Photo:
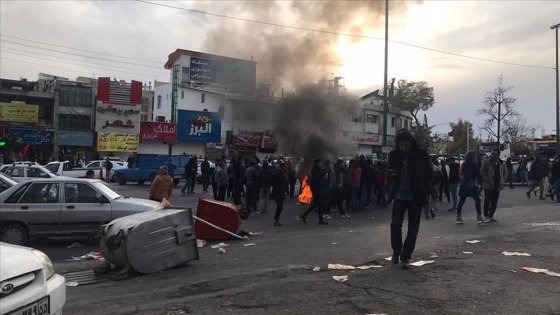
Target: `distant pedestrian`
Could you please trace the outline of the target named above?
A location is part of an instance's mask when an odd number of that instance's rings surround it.
[[[528,192],[526,192],[527,197],[531,200],[531,192],[537,188],[541,189],[540,190],[540,199],[545,200],[543,195],[545,190],[544,185],[545,171],[545,167],[542,161],[545,157],[537,156],[532,164],[531,163],[530,172],[531,186]]]
[[[242,205],[241,199],[241,195],[242,195],[245,178],[245,169],[242,163],[242,160],[243,159],[239,158],[235,160],[234,169],[234,189],[233,193],[234,203],[236,205]]]
[[[400,129],[396,136],[396,149],[390,152],[388,160],[389,169],[396,174],[396,179],[395,188],[391,191],[395,194],[389,198],[394,199],[391,224],[391,245],[393,250],[392,263],[395,264],[401,263],[401,268],[406,269],[410,268],[409,263],[414,250],[419,229],[423,206],[427,203],[428,197],[431,187],[433,172],[433,167],[428,153],[424,150],[420,148],[416,140],[410,131],[406,129]],[[403,245],[402,236],[402,227],[406,211],[408,214],[408,229],[406,239]]]
[[[195,154],[189,162],[190,164],[188,171],[189,171],[189,175],[191,179],[190,192],[190,194],[194,194],[194,190],[196,185],[196,179],[198,172],[198,159]]]
[[[452,207],[447,212],[452,212],[457,210],[458,198],[458,192],[460,180],[461,180],[460,167],[459,163],[456,162],[454,157],[450,157],[448,166],[449,168],[449,183],[450,193],[452,201]]]
[[[257,212],[257,195],[259,191],[257,186],[258,174],[256,167],[256,163],[254,161],[250,161],[249,167],[245,170],[246,186],[246,206],[249,211]]]
[[[296,171],[292,161],[288,161],[288,173],[287,173],[289,184],[289,195],[292,200],[295,196],[294,197],[295,192],[295,188],[297,180]]]
[[[218,167],[216,173],[217,187],[218,191],[216,200],[221,201],[225,201],[225,198],[228,185],[228,176],[226,171],[224,168],[225,165],[223,160],[218,163]]]
[[[530,184],[529,178],[528,175],[527,160],[524,158],[520,160],[518,167],[518,172],[520,176],[521,182],[521,184],[525,186],[529,186]]]
[[[450,193],[450,189],[449,178],[450,168],[445,160],[440,161],[441,179],[439,187],[439,197],[438,199],[441,203],[443,199],[444,194],[449,204],[451,202]]]
[[[105,162],[105,167],[106,175],[105,173],[106,178],[106,182],[110,183],[111,179],[111,172],[113,168],[113,165],[109,157],[106,157]]]
[[[344,184],[343,175],[343,171],[342,169],[343,161],[339,159],[336,163],[330,177],[329,182],[330,196],[331,194],[330,203],[326,209],[326,213],[330,212],[331,207],[337,206],[342,219],[351,218],[344,210],[342,206],[343,202],[343,182]]]
[[[220,160],[217,160],[215,163],[215,167],[211,168],[211,174],[210,176],[211,180],[211,184],[213,192],[213,196],[216,201],[218,198],[218,193],[217,170]]]
[[[458,205],[457,212],[456,224],[465,224],[465,222],[462,218],[462,209],[467,197],[473,198],[475,202],[475,207],[477,214],[477,222],[479,225],[487,222],[482,215],[481,202],[479,191],[479,185],[482,181],[479,168],[476,161],[476,155],[474,151],[469,151],[466,156],[465,160],[461,166],[461,181],[459,191],[460,200]]]
[[[228,165],[226,170],[228,177],[227,197],[230,198],[232,197],[234,188],[234,166],[236,163],[236,158],[232,158],[229,165]]]
[[[484,163],[481,168],[481,177],[482,175],[485,196],[484,197],[484,220],[490,222],[497,222],[494,217],[501,190],[503,190],[505,181],[508,175],[506,164],[500,159],[500,151],[496,149],[491,152],[491,158]]]
[[[196,175],[196,164],[192,158],[191,157],[185,166],[185,171],[184,176],[186,181],[182,189],[181,188],[181,193],[182,195],[187,194],[191,194],[191,190],[193,183],[192,179],[194,174],[195,177]]]
[[[286,191],[289,185],[287,176],[283,170],[284,162],[280,159],[279,165],[272,177],[272,195],[276,203],[276,208],[273,226],[282,226],[279,220],[281,214],[283,210],[284,200],[286,196]]]
[[[163,164],[168,167],[168,172],[169,176],[174,177],[174,173],[177,168],[177,166],[174,162],[173,158],[171,157],[169,157],[167,161]]]
[[[94,171],[92,170],[87,170],[85,175],[84,178],[93,179],[94,177]]]
[[[258,175],[257,181],[259,190],[260,198],[260,214],[264,214],[268,212],[268,204],[270,197],[271,190],[272,184],[272,178],[274,174],[272,172],[272,168],[269,166],[267,161],[265,160],[261,171]]]
[[[513,169],[513,165],[511,157],[508,157],[506,161],[507,175],[507,176],[509,179],[510,189],[514,189],[513,183],[514,177]]]
[[[201,164],[201,170],[203,181],[203,191],[204,193],[208,193],[208,186],[210,185],[210,181],[211,171],[210,164],[207,157],[205,157],[203,162]]]
[[[554,160],[552,165],[551,168],[551,189],[550,196],[552,200],[555,200],[555,198],[560,202],[558,193],[560,189],[560,160],[558,155]]]
[[[150,191],[149,199],[155,201],[162,202],[163,198],[167,199],[171,196],[173,188],[173,178],[168,175],[168,171],[167,166],[164,165],[159,168],[159,173],[154,179],[151,186]]]
[[[323,169],[321,163],[321,159],[317,159],[313,161],[313,166],[310,172],[308,183],[310,187],[313,197],[311,206],[300,217],[304,224],[308,223],[307,222],[307,217],[313,210],[317,209],[319,220],[319,225],[328,225],[328,222],[325,221],[323,217],[323,213],[325,205],[323,203],[322,193],[326,183],[325,177],[323,173]]]
[[[359,194],[361,178],[362,178],[361,174],[362,170],[358,166],[356,160],[351,160],[349,164],[348,177],[349,185],[349,189],[350,199],[352,211],[357,212],[360,210]]]

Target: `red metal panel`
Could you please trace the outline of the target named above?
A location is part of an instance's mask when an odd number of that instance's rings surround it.
[[[99,79],[98,77],[97,94],[97,99],[104,102],[108,102],[109,101],[110,91],[109,93],[110,87],[110,78],[108,77],[100,77]]]
[[[141,104],[142,102],[142,82],[136,81],[132,80],[134,81],[131,81],[131,90],[130,103],[135,104]]]
[[[240,225],[241,221],[237,208],[233,204],[202,198],[200,198],[198,204],[197,212],[196,216],[215,225],[233,233],[237,233]],[[195,223],[195,232],[198,239],[215,240],[224,240],[232,237],[228,234],[223,232],[197,221]]]

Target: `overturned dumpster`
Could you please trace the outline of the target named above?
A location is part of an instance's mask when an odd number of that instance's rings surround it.
[[[197,237],[198,239],[215,240],[225,240],[230,238],[237,233],[241,224],[241,220],[239,212],[236,206],[230,203],[201,198],[198,202],[197,212],[195,225]]]
[[[194,260],[198,260],[199,256],[194,228],[192,209],[165,209],[156,211],[150,211],[116,219],[103,227],[100,243],[101,250],[106,260],[120,267],[128,267],[139,273],[147,274],[162,271]]]

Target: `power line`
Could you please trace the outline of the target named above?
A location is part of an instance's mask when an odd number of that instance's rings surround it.
[[[0,37],[4,37],[23,41],[41,44],[56,47],[69,49],[77,51],[92,53],[102,55],[121,58],[125,58],[135,60],[153,63],[157,64],[161,64],[160,62],[130,57],[111,54],[80,49],[75,48],[67,46],[60,45],[47,43],[44,42],[27,39],[17,37],[3,34],[0,34]]]
[[[33,56],[18,53],[17,55],[19,56],[23,56],[37,59],[42,60],[56,62],[69,65],[84,67],[89,67],[93,69],[97,69],[101,70],[112,71],[130,74],[134,75],[149,76],[156,76],[155,74],[141,73],[137,73],[119,70],[103,68],[94,66],[71,63],[63,61],[61,61],[45,58]],[[4,51],[7,53],[16,54],[16,53]],[[2,58],[4,57],[0,58],[0,59],[4,59]],[[156,75],[159,76],[161,75]]]
[[[132,63],[128,62],[109,59],[103,58],[84,55],[68,52],[53,49],[36,46],[32,45],[15,42],[7,40],[0,39],[0,42],[3,42],[18,45],[32,48],[45,50],[59,53],[66,54],[93,59],[106,61],[119,63],[139,66],[151,68],[161,69],[161,67],[152,66],[135,63]]]
[[[165,75],[161,73],[156,74],[155,72],[150,72],[146,70],[135,68],[131,68],[111,65],[91,62],[90,61],[75,59],[53,55],[46,54],[9,47],[1,47],[0,51],[3,51],[7,53],[11,53],[16,54],[13,52],[6,50],[10,50],[20,52],[35,54],[40,54],[43,56],[63,59],[64,61],[61,61],[43,58],[37,57],[35,56],[18,53],[18,55],[34,58],[57,62],[61,62],[66,63],[66,61],[73,61],[85,63],[93,65],[97,65],[110,67],[115,68],[119,68],[127,70],[132,70],[146,72],[146,74],[155,75]],[[84,66],[89,66],[88,64]]]
[[[265,25],[303,31],[350,37],[379,40],[383,40],[384,38],[362,35],[332,31],[315,29],[268,22],[238,17],[192,9],[185,8],[142,0],[133,0],[137,2],[157,6],[169,8],[194,13],[213,16],[215,17]],[[470,56],[436,49],[389,39],[389,41],[398,44],[415,48],[464,58],[487,62],[516,66],[545,69],[556,69],[553,67],[541,66],[515,63]]]

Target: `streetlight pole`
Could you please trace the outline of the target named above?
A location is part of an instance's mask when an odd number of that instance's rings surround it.
[[[389,22],[388,24],[389,18],[389,1],[387,0],[385,2],[386,6],[385,19],[385,49],[384,72],[384,93],[383,97],[384,101],[383,112],[384,121],[383,126],[383,147],[388,145],[387,141],[388,135],[387,137],[388,124],[387,120],[388,114],[388,97],[389,93],[387,85],[388,83],[388,32]]]
[[[560,86],[559,77],[559,51],[558,30],[559,26],[560,28],[560,23],[552,26],[551,25],[551,29],[555,29],[556,37],[556,47],[555,45],[556,51],[556,155],[560,154],[560,101],[559,84]]]

